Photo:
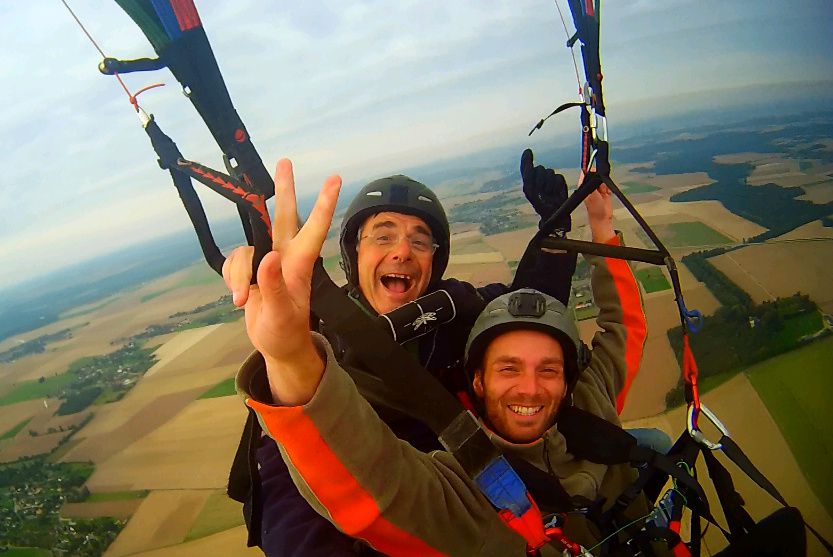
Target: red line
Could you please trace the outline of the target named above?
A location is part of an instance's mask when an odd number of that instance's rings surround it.
[[[365,539],[376,549],[386,554],[414,557],[443,557],[445,554],[430,546],[423,540],[401,529],[387,520],[371,494],[367,492],[326,443],[312,419],[305,414],[302,407],[277,407],[263,404],[248,398],[246,403],[258,412],[264,420],[269,433],[283,446],[289,456],[292,466],[298,470],[318,500],[329,512],[335,525],[348,535]]]

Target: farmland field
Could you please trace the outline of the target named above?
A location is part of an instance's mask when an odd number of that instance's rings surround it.
[[[623,193],[630,194],[648,193],[656,191],[661,189],[654,185],[642,182],[627,182],[623,183]]]
[[[74,379],[74,375],[70,372],[66,372],[58,375],[46,378],[42,382],[38,379],[26,381],[21,383],[14,389],[0,399],[0,406],[8,405],[30,400],[41,399],[56,395],[60,390],[66,386]]]
[[[833,241],[816,241],[816,242],[752,245],[708,259],[731,280],[747,292],[757,304],[778,297],[787,297],[799,291],[810,296],[819,306],[824,313],[833,313],[833,290],[830,286],[833,282],[833,266],[828,262],[833,261]]]
[[[202,399],[230,396],[236,394],[235,383],[235,378],[228,378],[219,383],[198,397]]]
[[[659,267],[651,267],[638,270],[635,274],[636,278],[642,285],[646,293],[658,292],[672,288],[662,271]]]
[[[227,496],[224,490],[220,490],[211,494],[199,514],[194,521],[189,532],[185,537],[185,541],[201,538],[245,524],[241,509],[241,505]]]
[[[686,222],[673,222],[666,224],[653,225],[654,230],[659,237],[668,248],[687,247],[701,247],[725,245],[733,243],[732,239],[727,237],[699,221],[690,221]]]
[[[833,468],[833,410],[830,405],[829,393],[833,392],[833,374],[830,369],[833,358],[833,337],[813,344],[747,368],[746,373],[778,425],[808,481],[829,513],[833,514],[833,486],[829,480],[829,473]]]

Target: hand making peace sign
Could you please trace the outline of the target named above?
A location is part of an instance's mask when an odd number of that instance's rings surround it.
[[[281,159],[277,165],[275,176],[276,209],[273,221],[273,250],[262,259],[257,274],[257,284],[250,287],[245,308],[246,331],[252,343],[265,359],[270,385],[275,402],[287,405],[303,404],[312,397],[323,373],[323,363],[313,344],[309,329],[311,284],[314,263],[319,256],[333,217],[341,185],[341,178],[335,175],[326,179],[307,222],[299,230],[293,169],[289,159]],[[228,275],[229,263],[224,270],[224,275]]]

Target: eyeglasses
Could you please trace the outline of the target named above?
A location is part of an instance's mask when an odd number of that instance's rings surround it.
[[[403,237],[400,233],[382,230],[377,230],[368,235],[359,238],[359,240],[369,239],[376,245],[382,249],[389,250],[398,245],[401,241]],[[413,251],[420,253],[428,253],[433,254],[439,246],[433,239],[431,235],[417,232],[413,234],[404,236]]]

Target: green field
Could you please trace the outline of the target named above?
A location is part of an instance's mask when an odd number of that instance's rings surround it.
[[[2,397],[0,397],[0,406],[8,405],[24,401],[55,396],[76,377],[72,372],[66,372],[61,374],[44,379],[44,381],[36,380],[26,381],[19,384],[11,391]]]
[[[784,319],[784,326],[778,338],[787,343],[792,343],[804,336],[813,334],[822,329],[823,325],[822,316],[820,312],[809,312],[789,317]]]
[[[700,221],[691,221],[652,226],[655,232],[668,248],[684,247],[718,246],[733,243],[733,240],[721,234]],[[639,230],[637,232],[641,239],[651,245],[651,241],[647,237],[643,231]]]
[[[138,491],[127,491],[91,493],[87,499],[83,502],[102,502],[143,499],[150,493],[146,490],[140,490]]]
[[[642,285],[646,293],[650,293],[655,292],[662,291],[672,288],[662,271],[659,267],[651,267],[638,270],[635,274],[636,278]]]
[[[236,394],[235,382],[235,378],[233,377],[225,380],[219,383],[202,394],[199,398],[204,399],[229,396]]]
[[[752,366],[746,370],[747,375],[781,430],[808,482],[829,513],[833,514],[833,486],[828,475],[833,468],[833,413],[830,403],[830,394],[833,390],[833,338],[827,338],[809,345]]]
[[[209,497],[200,513],[195,520],[186,536],[185,541],[193,540],[242,525],[244,521],[240,504],[229,498],[223,491],[218,491]]]
[[[658,186],[642,182],[626,182],[622,184],[624,193],[631,194],[648,193],[660,190]]]
[[[0,440],[9,439],[14,437],[32,420],[31,416],[30,418],[24,420],[19,423],[7,431],[0,435]]]

